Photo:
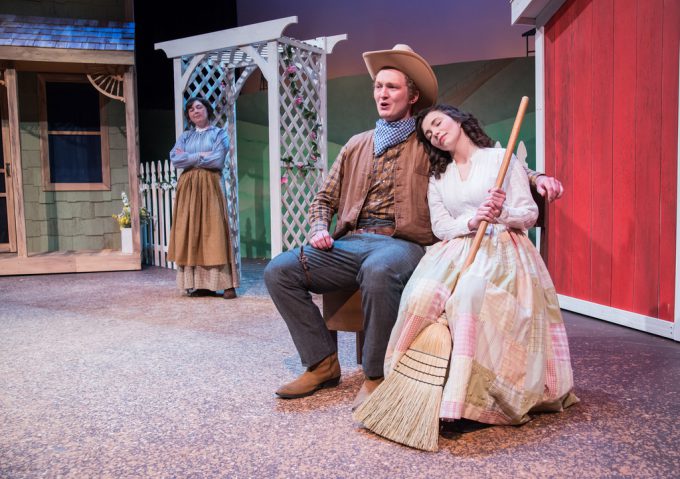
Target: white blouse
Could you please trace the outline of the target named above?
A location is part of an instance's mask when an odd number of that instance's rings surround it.
[[[505,152],[504,148],[481,148],[470,157],[471,167],[467,180],[462,180],[455,162],[451,162],[438,180],[430,176],[428,192],[428,200],[433,232],[441,241],[475,233],[468,228],[468,221],[473,218],[478,208],[488,196],[488,190],[494,186]],[[489,225],[487,231],[492,234],[506,228],[526,230],[534,224],[538,216],[538,208],[532,198],[526,171],[513,154],[502,189],[506,192],[506,199],[497,225]]]

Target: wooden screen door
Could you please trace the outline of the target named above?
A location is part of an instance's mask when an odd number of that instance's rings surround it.
[[[16,243],[15,222],[12,189],[12,164],[9,145],[9,127],[6,90],[0,86],[0,121],[1,125],[0,144],[0,253],[5,252],[16,252]]]

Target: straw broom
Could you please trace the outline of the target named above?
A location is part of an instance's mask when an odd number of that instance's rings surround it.
[[[452,341],[445,314],[443,313],[436,322],[426,327],[416,338],[401,358],[392,372],[364,403],[359,406],[353,415],[354,419],[362,423],[368,429],[382,436],[399,443],[422,450],[438,451],[439,415],[442,395],[452,348]],[[521,101],[500,169],[494,186],[500,189],[505,178],[523,119],[530,98],[524,96]],[[482,221],[475,236],[471,249],[459,276],[465,273],[473,262],[485,234],[488,222]],[[455,277],[453,291],[458,279]]]
[[[452,347],[451,338],[444,313],[437,322],[428,326],[418,335],[399,361],[392,372],[371,395],[353,414],[354,419],[363,423],[365,427],[382,436],[402,444],[427,451],[437,451],[437,445],[439,426],[439,415],[443,386],[445,380]]]

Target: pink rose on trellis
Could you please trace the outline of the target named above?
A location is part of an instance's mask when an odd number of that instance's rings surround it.
[[[286,176],[282,176],[280,180],[281,181],[281,185],[284,185],[288,183],[288,177]]]
[[[301,86],[304,79],[296,73],[301,70],[293,62],[293,57],[296,49],[289,45],[284,48],[284,72],[288,75],[289,89],[289,94],[293,104],[300,109],[301,116],[310,130],[307,142],[309,146],[304,146],[309,156],[303,161],[294,161],[292,157],[288,157],[282,158],[282,162],[286,164],[289,171],[291,167],[295,168],[303,174],[307,174],[308,171],[318,169],[316,164],[320,156],[318,142],[321,126],[316,109],[313,96],[309,98],[309,103],[305,97],[305,92]]]

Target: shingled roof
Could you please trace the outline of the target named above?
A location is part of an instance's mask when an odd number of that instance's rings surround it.
[[[122,51],[134,51],[134,22],[122,22],[25,16],[13,15],[0,15],[0,45],[20,47],[34,47],[97,50]]]

